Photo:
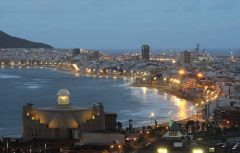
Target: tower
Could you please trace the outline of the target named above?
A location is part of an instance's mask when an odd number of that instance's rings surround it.
[[[195,50],[198,52],[200,51],[200,44],[198,43]]]
[[[66,89],[60,89],[57,93],[57,108],[63,108],[67,107],[67,109],[70,105],[70,92]]]
[[[149,53],[150,55],[150,49],[149,45],[142,45],[142,60],[149,60],[150,56]]]
[[[186,64],[192,63],[191,62],[191,55],[189,51],[182,51],[180,54],[180,59],[181,63]]]
[[[75,48],[75,49],[72,50],[72,57],[74,57],[80,54],[80,49]]]

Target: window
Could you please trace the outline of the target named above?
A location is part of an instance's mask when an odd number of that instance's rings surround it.
[[[177,137],[178,136],[178,132],[176,131],[169,131],[169,136],[172,137]]]

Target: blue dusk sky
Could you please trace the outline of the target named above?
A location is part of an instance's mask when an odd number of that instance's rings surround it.
[[[34,41],[47,43],[57,48],[72,48],[77,47],[97,49],[133,49],[138,48],[143,44],[148,44],[153,48],[192,48],[199,42],[202,47],[211,48],[240,48],[240,0],[1,0],[0,5],[0,30],[12,35]]]

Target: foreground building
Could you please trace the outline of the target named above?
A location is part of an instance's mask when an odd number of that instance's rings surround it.
[[[174,121],[170,127],[167,131],[162,137],[162,138],[167,139],[176,140],[180,140],[185,137],[186,137],[186,134],[180,125]]]
[[[70,92],[65,89],[60,89],[57,94],[57,102],[55,107],[47,108],[37,108],[30,104],[23,106],[22,119],[22,131],[23,139],[27,141],[35,139],[53,139],[57,140],[66,139],[75,139],[79,137],[76,135],[76,131],[80,134],[84,132],[97,132],[116,131],[116,122],[117,114],[113,113],[106,113],[102,104],[101,103],[95,104],[90,108],[84,108],[72,107],[70,101]]]
[[[225,127],[229,127],[233,125],[238,126],[240,126],[240,117],[239,119],[240,113],[240,108],[238,107],[219,107],[214,110],[214,117],[215,121],[221,125],[221,126]]]

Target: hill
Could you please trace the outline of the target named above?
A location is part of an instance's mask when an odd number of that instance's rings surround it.
[[[0,32],[0,48],[53,48],[53,47],[47,44],[42,43],[34,42],[20,38],[14,37],[7,34],[1,31]]]

